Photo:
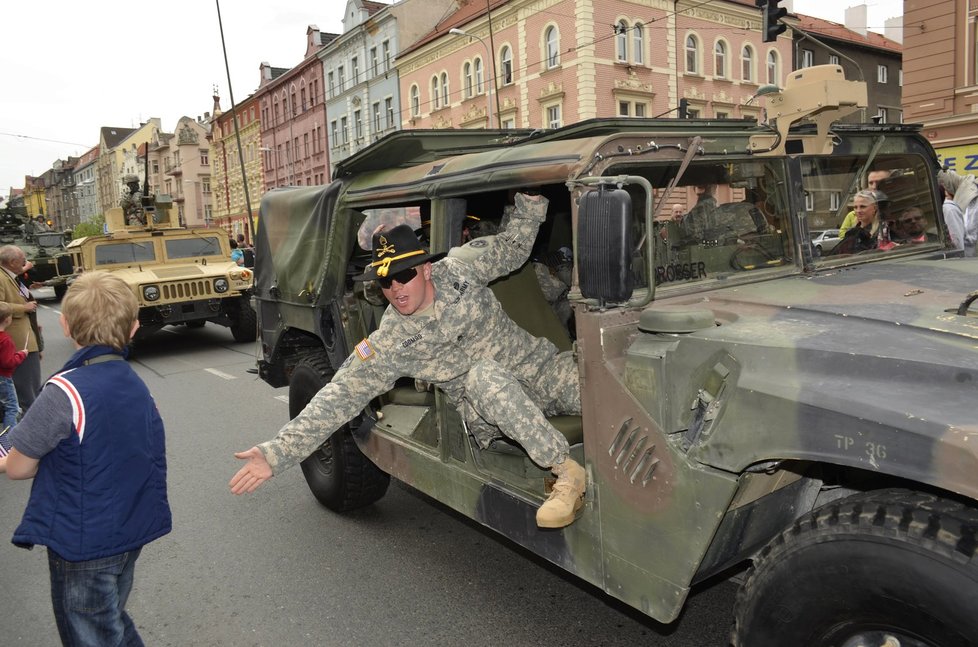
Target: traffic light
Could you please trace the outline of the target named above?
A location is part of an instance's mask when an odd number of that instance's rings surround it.
[[[762,38],[763,42],[774,42],[778,36],[785,31],[787,27],[781,20],[788,13],[787,8],[778,7],[780,0],[766,0],[762,7]],[[760,0],[758,0],[758,6],[760,6]]]

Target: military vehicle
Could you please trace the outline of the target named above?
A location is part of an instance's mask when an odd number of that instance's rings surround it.
[[[169,324],[202,327],[209,321],[228,327],[236,342],[254,341],[257,335],[256,316],[250,302],[253,279],[252,270],[237,266],[230,258],[229,238],[225,230],[213,227],[193,228],[181,226],[169,196],[155,196],[131,190],[122,206],[106,210],[106,234],[73,239],[67,247],[74,265],[80,271],[103,270],[111,272],[127,281],[138,301],[140,327],[136,335],[137,341]]]
[[[10,210],[0,211],[0,245],[12,244],[21,248],[33,266],[29,273],[29,279],[33,282],[42,283],[54,288],[55,296],[60,299],[67,289],[69,279],[74,274],[71,259],[65,248],[66,241],[71,239],[70,232],[51,231],[47,223],[40,224],[26,217],[22,217]]]
[[[676,621],[692,586],[746,566],[730,635],[734,646],[974,645],[978,635],[978,429],[975,412],[978,377],[978,262],[948,247],[935,182],[937,156],[916,125],[839,124],[836,120],[866,104],[866,85],[845,80],[839,66],[819,66],[792,73],[783,89],[765,88],[767,120],[596,119],[550,131],[400,131],[338,164],[331,185],[273,190],[263,197],[257,244],[255,299],[261,337],[260,376],[274,387],[289,386],[290,414],[296,416],[385,313],[376,291],[352,281],[371,257],[358,243],[358,231],[380,212],[413,211],[429,220],[432,251],[452,253],[469,217],[498,221],[512,191],[534,189],[549,198],[548,218],[535,243],[538,260],[561,248],[573,249],[572,321],[562,326],[528,266],[492,286],[507,312],[526,329],[576,351],[582,391],[582,416],[554,420],[589,476],[582,515],[561,531],[537,529],[533,515],[547,495],[548,476],[519,447],[503,441],[481,450],[440,391],[418,390],[409,375],[399,381],[301,464],[309,487],[323,505],[341,513],[379,500],[392,475],[661,622]],[[909,204],[921,208],[934,242],[880,245],[862,253],[813,254],[810,231],[838,226],[869,168],[891,170],[885,219]],[[690,210],[695,186],[712,186],[712,223],[691,239],[669,212]]]

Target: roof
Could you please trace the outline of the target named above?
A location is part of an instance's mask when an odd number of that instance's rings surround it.
[[[896,41],[874,32],[868,30],[865,36],[848,28],[844,25],[823,19],[802,14],[795,14],[799,20],[798,29],[823,37],[891,52],[895,54],[902,54],[902,45]]]
[[[360,0],[363,7],[367,12],[369,16],[373,16],[380,11],[390,6],[389,4],[367,0]]]
[[[102,127],[100,131],[100,135],[105,144],[109,149],[114,148],[130,135],[135,132],[135,129],[118,127]]]

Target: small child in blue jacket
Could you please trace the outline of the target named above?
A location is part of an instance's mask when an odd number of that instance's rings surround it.
[[[14,533],[13,544],[28,548],[41,544],[47,547],[54,613],[62,643],[69,645],[143,645],[125,607],[133,582],[134,566],[143,545],[171,531],[171,514],[167,498],[164,426],[148,388],[125,360],[125,349],[138,326],[138,303],[124,281],[106,272],[83,273],[69,288],[62,302],[61,325],[65,335],[73,340],[77,351],[62,369],[48,380],[38,397],[18,425],[9,432],[10,453],[0,460],[0,470],[13,479],[35,478],[22,521]]]

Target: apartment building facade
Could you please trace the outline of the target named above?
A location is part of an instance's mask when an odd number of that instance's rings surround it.
[[[958,172],[978,175],[978,3],[973,0],[904,0],[904,75],[903,100],[905,120],[924,124],[923,132],[939,154],[944,165]]]
[[[97,183],[97,174],[98,146],[95,146],[80,156],[73,170],[78,220],[76,224],[90,220],[100,213],[97,207],[98,203],[96,181]]]
[[[259,87],[254,96],[258,100],[265,186],[270,189],[278,186],[323,184],[329,181],[329,164],[326,134],[326,112],[323,91],[323,76],[322,63],[316,54],[326,45],[336,38],[336,34],[323,34],[313,24],[307,28],[305,53],[302,61],[292,69],[274,68],[267,63],[260,65],[261,79]]]
[[[215,104],[209,137],[211,150],[213,224],[225,228],[232,237],[242,234],[249,243],[253,240],[252,223],[257,223],[261,195],[265,191],[259,102],[255,96],[249,97],[227,112],[220,111],[219,98],[214,96]],[[234,127],[237,119],[237,133]]]
[[[122,180],[127,158],[131,166],[137,156],[140,145],[151,142],[162,129],[160,118],[152,118],[137,128],[102,127],[100,131],[99,154],[96,169],[96,185],[98,193],[98,209],[101,214],[107,209],[118,206],[125,186]]]

